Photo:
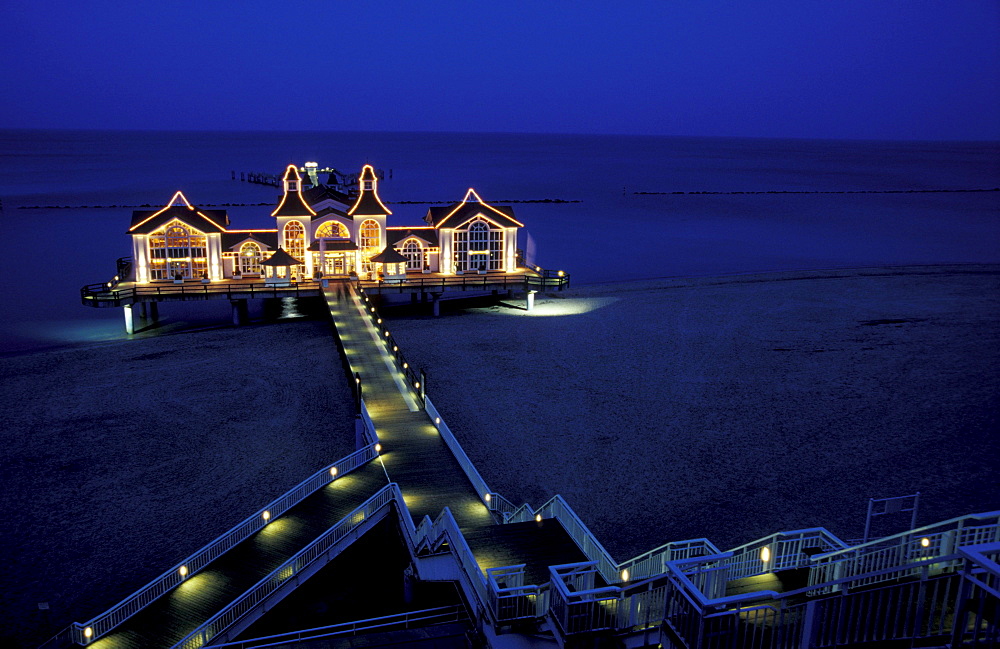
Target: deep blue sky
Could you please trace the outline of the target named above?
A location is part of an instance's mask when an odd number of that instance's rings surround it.
[[[525,2],[428,1],[310,2],[123,1],[21,2],[0,2],[0,128],[496,131],[901,139],[1000,139],[1000,0],[671,0],[595,3],[548,0]]]

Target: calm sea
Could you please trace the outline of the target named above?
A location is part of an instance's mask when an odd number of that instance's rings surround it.
[[[570,272],[577,284],[668,276],[878,265],[999,262],[1000,254],[1000,192],[916,192],[1000,187],[1000,143],[950,143],[490,134],[372,133],[289,133],[0,131],[0,195],[5,242],[0,269],[6,301],[0,319],[0,353],[123,337],[120,310],[81,307],[78,287],[113,276],[115,258],[131,253],[125,231],[132,212],[131,205],[162,205],[179,188],[196,204],[275,202],[276,189],[231,180],[231,171],[281,172],[286,164],[314,161],[351,172],[368,162],[392,174],[379,188],[393,211],[390,224],[418,224],[428,206],[392,203],[398,201],[454,202],[472,185],[487,202],[557,199],[580,202],[515,204],[531,238],[537,264]],[[189,324],[225,320],[227,305],[207,303],[198,307],[164,309],[165,320]],[[235,227],[273,227],[269,207],[236,207],[229,210]],[[691,192],[806,192],[802,193],[695,193]]]

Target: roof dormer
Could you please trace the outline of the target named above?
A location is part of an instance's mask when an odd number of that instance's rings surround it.
[[[284,216],[293,217],[310,217],[316,214],[305,200],[302,194],[302,182],[298,170],[294,164],[290,164],[286,169],[283,179],[283,195],[277,208],[272,212],[271,216],[280,217]]]
[[[371,216],[388,215],[392,212],[383,204],[378,195],[377,187],[378,179],[372,165],[364,165],[359,178],[359,195],[354,205],[347,213],[352,216],[359,215]]]

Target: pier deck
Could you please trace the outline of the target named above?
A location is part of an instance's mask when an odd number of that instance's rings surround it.
[[[387,484],[385,473],[377,460],[335,480],[330,486],[320,489],[257,533],[227,552],[196,574],[90,645],[98,649],[154,649],[171,647],[224,607],[233,601]]]

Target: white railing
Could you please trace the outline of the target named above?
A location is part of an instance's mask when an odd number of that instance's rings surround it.
[[[619,564],[617,568],[619,575],[623,575],[624,571],[628,570],[628,581],[642,579],[665,573],[667,562],[682,559],[719,554],[719,549],[706,538],[688,540],[668,543]]]
[[[539,585],[524,585],[524,563],[519,565],[491,568],[486,571],[489,590],[491,609],[498,624],[504,624],[518,620],[539,618],[545,615],[547,608],[547,599],[543,594],[547,589]]]
[[[564,564],[550,567],[550,616],[556,623],[564,636],[617,628],[619,607],[621,603],[621,589],[611,586],[595,588],[595,577],[599,570],[597,560],[571,564]]]
[[[472,586],[481,606],[488,610],[490,606],[490,594],[484,575],[477,562],[449,508],[445,507],[439,516],[432,524],[428,524],[429,519],[425,517],[420,526],[413,531],[414,547],[422,543],[427,543],[430,547],[445,536],[450,548],[463,572]]]
[[[432,402],[429,396],[425,396],[425,410],[446,444],[472,484],[479,497],[490,511],[497,511],[506,516],[516,510],[510,501],[491,490],[474,465],[471,461],[443,418]]]
[[[809,579],[810,585],[818,585],[866,573],[880,573],[872,577],[861,577],[849,583],[852,587],[871,584],[904,576],[903,574],[883,571],[894,566],[902,566],[917,561],[952,555],[961,547],[1000,541],[1000,511],[958,517],[868,542],[863,544],[814,556]],[[954,569],[958,564],[958,560],[952,559],[935,564],[937,570]]]
[[[228,605],[172,647],[175,649],[198,649],[251,612],[288,581],[295,578],[315,561],[324,556],[339,543],[366,523],[371,524],[374,517],[395,500],[402,503],[402,496],[397,485],[392,483],[384,487],[323,534],[273,571],[240,597]]]
[[[423,627],[454,622],[465,622],[470,618],[462,605],[447,606],[407,612],[327,626],[240,641],[209,645],[206,649],[259,649],[336,636],[355,635],[361,632],[378,631],[385,631]]]
[[[376,429],[366,405],[365,401],[361,398],[360,403],[361,407],[362,429],[362,435],[366,444],[373,446],[379,442],[379,440]]]
[[[808,565],[809,557],[803,551],[807,549],[814,549],[816,553],[846,549],[847,545],[837,537],[824,528],[810,528],[806,529],[775,533],[729,550],[731,554],[724,562],[727,570],[727,579],[734,580]]]
[[[74,623],[71,628],[74,643],[88,644],[101,637],[207,566],[226,552],[258,532],[269,522],[276,519],[319,489],[377,457],[373,446],[368,446],[321,469],[213,541],[194,553],[106,612],[84,623]]]

